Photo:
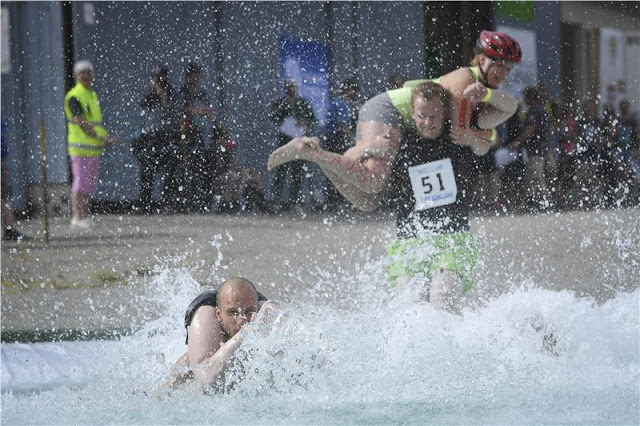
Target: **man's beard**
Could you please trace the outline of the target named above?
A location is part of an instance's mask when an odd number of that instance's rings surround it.
[[[222,322],[219,322],[220,326],[221,332],[223,336],[223,341],[225,342],[229,340],[233,336],[229,330],[227,329],[226,328]]]

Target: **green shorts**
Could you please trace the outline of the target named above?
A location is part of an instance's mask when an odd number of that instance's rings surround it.
[[[467,232],[436,234],[405,239],[399,239],[394,241],[387,246],[387,253],[390,258],[388,270],[393,287],[397,278],[401,276],[412,276],[423,275],[427,283],[431,281],[432,274],[441,269],[449,270],[460,275],[464,281],[464,291],[468,291],[473,285],[473,276],[478,256],[477,245],[474,237]]]

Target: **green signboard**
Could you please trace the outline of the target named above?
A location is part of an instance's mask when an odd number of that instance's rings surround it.
[[[497,14],[503,18],[506,18],[518,21],[524,21],[528,22],[533,20],[534,16],[534,0],[524,0],[522,1],[498,1],[496,7]]]

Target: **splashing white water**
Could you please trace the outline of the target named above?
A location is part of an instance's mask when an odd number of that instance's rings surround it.
[[[160,317],[134,334],[115,342],[53,343],[41,345],[3,345],[3,371],[2,420],[6,424],[99,423],[370,423],[637,423],[640,407],[639,290],[622,294],[600,305],[588,298],[576,298],[572,293],[521,287],[457,316],[434,310],[427,304],[388,296],[385,280],[370,280],[382,266],[374,264],[357,276],[338,280],[317,281],[304,298],[289,306],[272,329],[250,329],[238,354],[243,368],[232,369],[227,376],[228,389],[223,394],[204,396],[190,385],[159,401],[155,392],[167,377],[170,366],[184,351],[183,310],[201,289],[185,270],[165,269],[155,280],[147,296],[156,304]],[[27,352],[40,348],[59,357],[58,373],[24,367]],[[5,383],[6,373],[18,364],[23,370],[13,370],[13,385]],[[13,365],[17,349],[24,350]]]

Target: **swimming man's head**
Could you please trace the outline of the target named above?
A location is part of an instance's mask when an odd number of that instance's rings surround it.
[[[258,298],[257,292],[255,286],[248,280],[244,278],[235,277],[224,282],[217,291],[217,300],[216,317],[227,340],[232,337],[248,322],[252,322],[259,309]]]

